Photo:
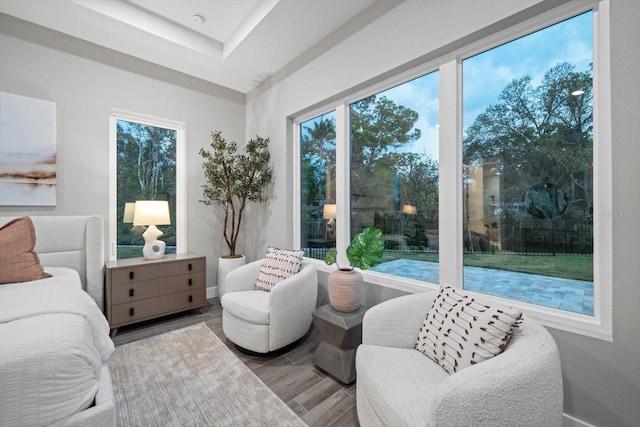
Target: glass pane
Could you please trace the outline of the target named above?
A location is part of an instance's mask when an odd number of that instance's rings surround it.
[[[438,199],[438,73],[434,72],[351,104],[350,108],[351,158],[351,233],[352,237],[367,227],[376,227],[382,231],[385,244],[383,263],[372,270],[433,283],[439,283],[438,252],[439,248]]]
[[[126,203],[133,203],[137,200],[167,200],[169,205],[171,225],[157,226],[164,234],[159,238],[166,243],[165,253],[176,253],[176,138],[177,132],[174,130],[119,120],[117,124],[117,259],[141,257],[144,244],[143,233],[147,227],[133,227],[131,214],[125,215]]]
[[[328,249],[336,247],[336,170],[335,157],[336,153],[335,110],[307,121],[300,124],[301,156],[301,243],[307,257],[319,259],[324,259]]]
[[[493,295],[593,316],[593,215],[592,13],[588,12],[463,61],[463,85],[464,135],[463,154],[464,210],[463,214],[464,248],[464,288]]]

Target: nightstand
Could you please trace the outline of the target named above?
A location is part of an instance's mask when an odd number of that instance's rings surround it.
[[[154,318],[191,309],[203,307],[206,303],[206,257],[194,254],[172,254],[158,260],[146,260],[142,258],[135,258],[112,261],[105,264],[105,303],[107,319],[111,329],[111,336],[115,336],[119,327]]]

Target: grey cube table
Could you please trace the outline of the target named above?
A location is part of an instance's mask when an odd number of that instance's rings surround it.
[[[362,339],[362,321],[367,308],[362,306],[356,311],[345,313],[333,309],[329,303],[320,307],[313,312],[314,323],[320,332],[322,339],[314,354],[313,361],[315,365],[333,376],[345,384],[349,384],[355,381],[356,376],[355,367],[355,352]]]

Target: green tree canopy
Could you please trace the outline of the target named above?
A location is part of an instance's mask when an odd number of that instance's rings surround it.
[[[529,187],[541,183],[551,183],[564,189],[569,194],[569,208],[567,214],[582,217],[589,214],[592,204],[593,121],[592,116],[592,71],[575,71],[575,66],[567,62],[557,64],[545,73],[539,85],[535,86],[532,76],[516,78],[504,87],[499,97],[499,102],[486,108],[467,130],[467,134],[464,140],[464,161],[467,166],[497,159],[501,165],[503,202],[519,202]]]
[[[335,120],[331,115],[323,115],[318,120],[314,120],[311,126],[305,126],[305,131],[302,135],[301,142],[302,147],[303,199],[308,202],[333,199],[335,203],[335,181],[336,177],[335,160],[336,147]],[[305,212],[303,217],[310,218],[312,212]]]
[[[400,208],[399,179],[399,159],[407,156],[407,153],[399,154],[399,149],[420,138],[421,130],[413,127],[418,119],[418,112],[398,104],[384,96],[378,98],[374,95],[351,104],[351,187],[352,203],[356,210],[356,215],[360,215],[362,221],[371,221],[375,212],[393,212]]]
[[[122,219],[125,203],[140,200],[169,200],[172,225],[162,227],[164,234],[163,239],[171,247],[176,244],[175,227],[176,169],[176,130],[167,129],[133,122],[117,120],[117,189],[118,243],[123,244],[142,244],[142,239],[140,233],[132,233],[130,224],[123,224]]]

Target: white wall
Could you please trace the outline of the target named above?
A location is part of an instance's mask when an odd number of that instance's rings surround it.
[[[196,80],[72,38],[2,15],[0,23],[0,91],[52,101],[57,104],[57,206],[48,208],[0,207],[2,215],[62,215],[99,214],[105,218],[105,236],[107,236],[109,215],[109,117],[112,108],[179,121],[186,123],[187,181],[187,250],[207,256],[207,286],[213,286],[216,281],[217,258],[224,251],[219,216],[199,202],[203,180],[199,149],[210,145],[210,130],[219,129],[227,136],[238,141],[244,141],[245,107],[243,94]]]
[[[247,233],[247,246],[254,247],[253,258],[259,257],[266,242],[285,247],[296,246],[292,239],[292,195],[296,190],[292,185],[293,168],[291,131],[287,129],[287,117],[331,99],[397,67],[402,67],[419,57],[427,56],[450,43],[459,48],[459,41],[468,42],[468,35],[479,30],[471,39],[487,34],[487,26],[533,5],[524,15],[533,15],[542,9],[562,2],[510,1],[466,1],[432,2],[408,0],[319,58],[287,76],[271,82],[250,93],[247,98],[247,136],[256,133],[271,136],[276,175],[276,195],[262,215],[266,226],[261,234]],[[614,284],[613,343],[606,342],[570,333],[552,330],[561,352],[563,367],[566,414],[597,426],[637,426],[640,419],[640,318],[636,305],[640,304],[639,260],[640,248],[640,194],[637,188],[640,181],[640,171],[637,123],[640,95],[637,83],[637,71],[640,67],[637,51],[637,43],[639,39],[640,3],[634,0],[611,0],[612,32],[613,148],[614,164],[613,205],[615,210],[633,212],[636,216],[614,218]],[[393,296],[393,292],[382,292],[378,289],[376,293],[380,301]],[[521,19],[513,16],[506,21]]]

